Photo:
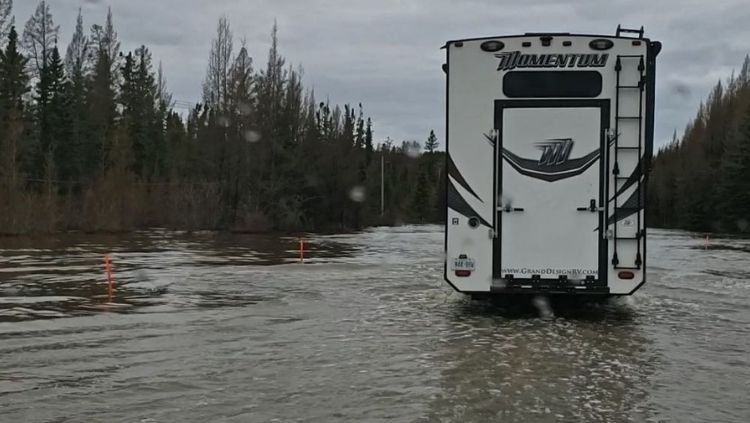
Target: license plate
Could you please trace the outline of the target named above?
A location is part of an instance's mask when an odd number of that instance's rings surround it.
[[[466,258],[459,258],[453,260],[452,270],[464,270],[475,271],[475,263],[474,259]]]

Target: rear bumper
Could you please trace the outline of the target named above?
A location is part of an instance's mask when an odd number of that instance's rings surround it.
[[[536,277],[532,278],[517,279],[519,278],[498,280],[494,281],[490,288],[490,293],[505,294],[532,294],[555,295],[606,295],[610,294],[610,290],[605,283],[598,281],[593,278],[579,281],[573,281],[566,278],[552,279],[544,279]]]
[[[570,296],[599,295],[610,295],[610,291],[608,287],[585,288],[586,289],[576,288],[561,288],[557,287],[551,288],[527,287],[506,287],[502,288],[498,287],[491,287],[489,294],[494,295],[565,295]]]

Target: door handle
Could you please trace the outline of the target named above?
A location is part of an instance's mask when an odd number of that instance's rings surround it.
[[[506,213],[515,212],[522,212],[526,210],[523,208],[515,208],[508,206],[504,206],[506,207],[499,207],[498,209],[501,211],[508,212]]]
[[[588,207],[579,207],[578,206],[577,211],[588,211],[594,213],[600,211],[599,207],[597,206],[596,201],[595,199],[591,199]]]

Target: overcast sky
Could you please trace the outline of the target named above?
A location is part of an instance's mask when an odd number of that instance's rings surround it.
[[[571,32],[613,34],[618,23],[632,27],[646,26],[647,36],[665,44],[657,66],[656,144],[660,145],[669,139],[674,129],[681,131],[715,82],[726,79],[750,50],[750,5],[747,0],[590,0],[568,1],[542,0],[511,1],[489,0],[366,0],[48,0],[56,24],[61,26],[61,45],[66,46],[70,39],[79,6],[83,9],[85,27],[104,22],[108,6],[112,8],[123,50],[131,50],[142,44],[150,48],[156,61],[162,60],[170,88],[177,101],[199,102],[209,47],[219,16],[229,16],[236,39],[245,37],[257,66],[265,63],[272,23],[277,18],[281,51],[289,62],[304,66],[306,86],[314,88],[318,98],[329,97],[333,103],[363,103],[366,113],[373,118],[377,139],[424,139],[433,127],[441,139],[444,131],[444,76],[439,66],[444,62],[443,42],[450,39],[532,32]],[[21,28],[36,7],[37,0],[15,0],[14,13]]]

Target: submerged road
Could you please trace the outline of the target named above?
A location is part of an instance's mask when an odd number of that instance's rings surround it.
[[[511,310],[464,298],[442,283],[442,228],[435,226],[377,228],[360,234],[309,237],[309,260],[303,265],[295,263],[297,240],[292,238],[151,232],[122,237],[71,235],[54,239],[0,239],[0,422],[487,422],[491,421],[576,422],[748,422],[750,418],[750,239],[712,239],[708,244],[697,234],[652,230],[649,247],[649,283],[634,296],[599,305],[554,305],[541,318],[536,310]],[[115,280],[114,296],[109,303],[101,257],[110,252]]]

